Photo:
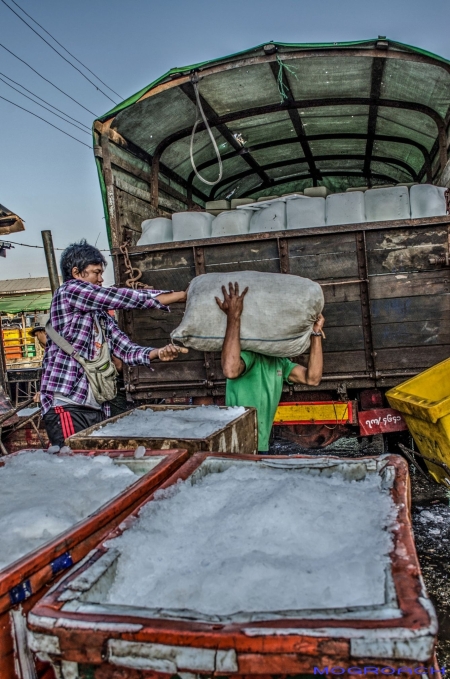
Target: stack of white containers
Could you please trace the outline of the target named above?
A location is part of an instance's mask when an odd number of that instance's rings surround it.
[[[231,210],[229,201],[215,201],[208,203],[206,212],[186,212],[174,213],[171,219],[161,217],[144,221],[142,225],[142,235],[136,245],[149,245],[159,243],[238,235],[252,233],[278,231],[344,224],[423,218],[446,215],[445,188],[426,184],[415,184],[367,189],[361,186],[361,190],[351,189],[344,193],[330,194],[326,187],[316,187],[305,190],[305,194],[294,194],[251,202],[246,199],[231,200]]]

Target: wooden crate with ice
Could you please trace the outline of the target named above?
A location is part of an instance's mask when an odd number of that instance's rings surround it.
[[[257,450],[257,423],[255,408],[212,406],[203,406],[145,405],[114,417],[104,422],[81,431],[67,439],[66,443],[73,448],[110,449],[134,448],[141,445],[158,449],[175,448],[182,448],[194,453],[198,451],[227,452],[242,454],[255,454]]]
[[[437,618],[422,581],[410,523],[408,465],[396,455],[354,459],[323,457],[261,457],[197,453],[171,477],[92,553],[89,561],[75,567],[30,613],[28,620],[32,648],[38,656],[51,661],[62,676],[134,679],[183,676],[284,676],[316,673],[314,668],[344,668],[389,665],[394,670],[433,662]]]
[[[87,555],[96,545],[152,492],[188,459],[188,452],[181,450],[140,450],[136,451],[77,451],[71,455],[52,455],[43,451],[22,451],[1,459],[0,464],[0,675],[3,679],[14,679],[35,676],[26,641],[24,612],[29,611],[51,581],[59,577],[64,571]]]

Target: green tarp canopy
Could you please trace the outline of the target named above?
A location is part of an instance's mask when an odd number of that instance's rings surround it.
[[[0,296],[0,313],[15,314],[25,312],[46,311],[50,308],[52,299],[52,292],[42,292],[40,293],[34,293],[19,295]]]
[[[100,118],[100,122],[108,121],[133,149],[151,164],[156,155],[163,178],[183,194],[192,190],[193,199],[202,206],[205,201],[229,197],[252,197],[300,191],[311,185],[324,185],[334,192],[353,186],[433,181],[447,161],[447,137],[450,96],[450,61],[420,49],[380,37],[370,40],[341,43],[302,44],[268,43],[222,58],[171,70]],[[203,107],[223,159],[223,178],[215,187],[204,184],[194,175],[189,152],[190,135],[196,119],[195,93],[192,79],[197,79]],[[195,164],[205,178],[213,182],[218,175],[217,159],[202,121],[195,136],[194,153]],[[101,169],[101,159],[97,158],[105,204],[105,184]]]

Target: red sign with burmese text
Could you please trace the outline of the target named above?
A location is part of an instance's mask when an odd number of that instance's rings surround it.
[[[358,417],[361,435],[365,436],[382,433],[387,433],[407,430],[407,426],[400,412],[390,408],[384,408],[358,412]]]

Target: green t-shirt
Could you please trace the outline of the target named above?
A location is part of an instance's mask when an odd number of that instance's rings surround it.
[[[288,380],[290,373],[298,365],[286,358],[272,357],[242,350],[241,357],[246,367],[244,372],[237,378],[227,380],[226,389],[226,406],[242,406],[253,407],[257,408],[258,430],[258,451],[267,451],[269,447],[269,438],[275,414],[282,394],[283,382]]]

